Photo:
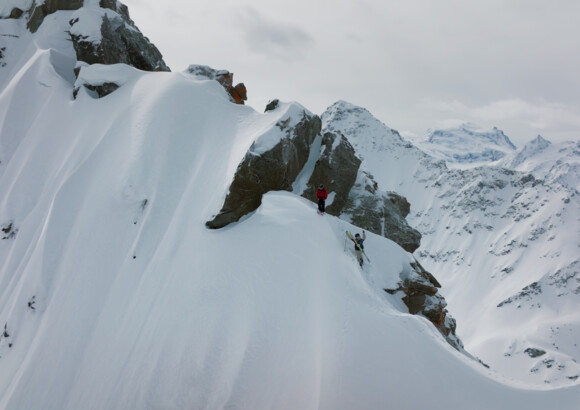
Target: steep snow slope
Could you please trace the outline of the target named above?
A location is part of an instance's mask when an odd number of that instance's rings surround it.
[[[423,234],[421,246],[415,253],[423,265],[435,275],[443,285],[441,292],[449,303],[449,311],[458,320],[457,334],[465,344],[466,349],[503,374],[539,386],[547,384],[564,385],[578,382],[580,375],[580,352],[577,342],[580,338],[580,320],[577,315],[580,278],[580,198],[575,190],[558,183],[544,183],[527,174],[496,167],[479,167],[467,169],[448,169],[443,160],[437,160],[400,138],[397,132],[380,123],[366,110],[345,102],[337,102],[323,114],[324,130],[344,133],[363,159],[363,167],[374,176],[381,189],[392,190],[406,196],[411,204],[410,224]]]
[[[511,408],[517,402],[532,410],[553,406],[572,409],[577,405],[578,387],[548,391],[532,391],[514,387],[450,347],[426,320],[405,314],[401,301],[383,292],[408,267],[411,257],[394,243],[370,234],[366,247],[373,263],[360,271],[344,239],[344,229],[356,229],[333,217],[316,215],[313,204],[289,193],[270,193],[256,212],[238,224],[219,231],[205,230],[204,223],[220,206],[237,164],[255,139],[279,120],[276,114],[257,114],[250,108],[231,104],[222,87],[212,81],[196,81],[181,73],[145,73],[134,70],[107,68],[106,75],[125,76],[122,87],[98,101],[82,90],[73,101],[71,84],[55,70],[52,50],[41,50],[8,80],[0,95],[0,108],[5,114],[0,131],[2,170],[0,177],[0,219],[12,234],[0,241],[0,321],[7,325],[0,341],[0,407],[8,409],[289,408],[349,409],[354,408]]]

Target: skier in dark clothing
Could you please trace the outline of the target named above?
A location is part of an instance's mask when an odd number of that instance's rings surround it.
[[[361,267],[363,266],[363,257],[362,252],[364,249],[364,245],[363,243],[366,239],[366,235],[364,230],[363,233],[362,238],[361,235],[357,233],[354,238],[350,240],[354,242],[355,247],[354,247],[357,258]]]
[[[318,200],[318,208],[320,213],[324,213],[325,211],[325,201],[328,197],[328,193],[326,189],[323,184],[320,184],[316,192],[316,197]]]

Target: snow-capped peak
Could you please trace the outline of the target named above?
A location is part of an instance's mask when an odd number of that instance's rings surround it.
[[[527,160],[536,156],[547,149],[551,144],[551,142],[545,139],[539,134],[537,137],[528,143],[514,156],[505,162],[504,166],[511,169],[515,169],[516,168]]]
[[[353,146],[359,155],[364,158],[366,153],[371,152],[382,151],[391,149],[395,146],[402,146],[409,145],[403,139],[397,131],[390,128],[376,118],[366,109],[348,102],[340,100],[331,105],[321,116],[323,133],[328,132],[338,133],[344,135]]]
[[[449,163],[460,164],[477,164],[493,162],[498,160],[515,151],[517,148],[504,133],[503,131],[495,127],[491,130],[487,130],[471,123],[464,123],[459,126],[451,128],[429,130],[425,140],[417,143],[420,148],[436,158],[445,160]]]
[[[551,142],[547,140],[540,135],[538,135],[535,139],[530,142],[531,143],[526,144],[526,146],[534,146],[544,148],[550,145],[552,143]]]
[[[513,170],[531,173],[534,177],[545,181],[549,183],[558,183],[575,189],[580,191],[580,142],[576,141],[567,141],[554,144],[538,135],[535,139],[526,144],[522,149],[498,162],[497,165]]]

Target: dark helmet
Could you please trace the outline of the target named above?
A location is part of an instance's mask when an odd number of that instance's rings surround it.
[[[360,237],[360,234],[358,233],[356,233],[355,236],[356,237],[358,237],[356,238]]]
[[[319,186],[319,189],[323,189],[324,187],[323,183],[322,185],[321,183]]]

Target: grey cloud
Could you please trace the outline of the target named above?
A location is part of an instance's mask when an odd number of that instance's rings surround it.
[[[255,9],[251,7],[246,7],[239,10],[237,21],[243,31],[244,38],[249,48],[254,52],[265,55],[268,57],[286,61],[297,60],[303,58],[304,52],[314,44],[314,38],[307,32],[298,26],[289,24],[279,21],[271,21],[266,19]]]

